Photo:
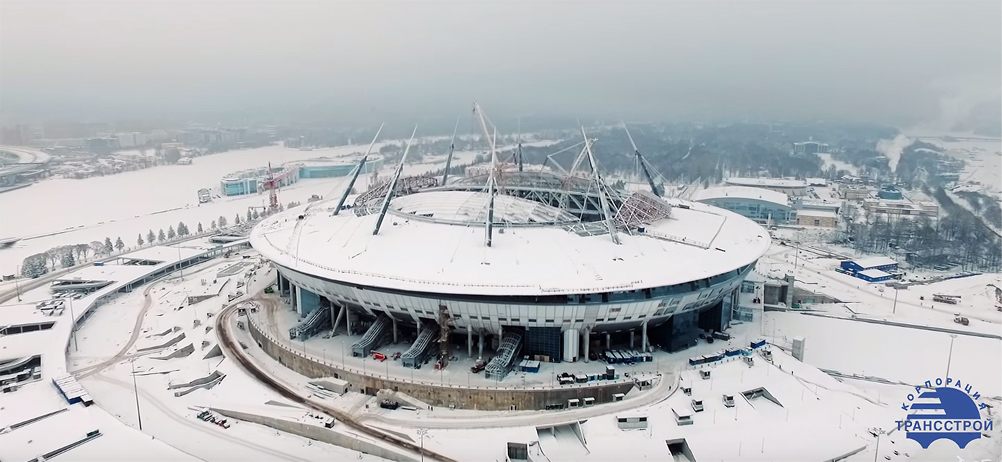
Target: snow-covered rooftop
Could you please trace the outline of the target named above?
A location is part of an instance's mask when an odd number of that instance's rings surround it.
[[[700,201],[715,199],[729,198],[750,199],[765,201],[776,204],[781,206],[790,207],[789,197],[783,193],[761,188],[744,186],[724,186],[705,189],[697,191],[693,196],[693,200]]]
[[[811,209],[797,209],[797,216],[816,217],[833,218],[837,217],[837,213],[833,210]]]
[[[892,275],[891,274],[881,270],[873,268],[857,272],[859,274],[871,278],[884,278]]]
[[[880,266],[893,265],[898,263],[896,261],[888,257],[880,256],[871,257],[860,259],[852,260],[863,269],[874,268]]]
[[[253,230],[250,243],[266,257],[283,266],[325,278],[364,285],[427,292],[497,295],[550,295],[625,290],[672,285],[726,273],[756,261],[768,247],[771,240],[764,229],[747,218],[706,204],[685,202],[691,208],[673,207],[671,217],[646,226],[646,235],[619,233],[620,245],[614,244],[608,234],[585,236],[558,226],[510,227],[496,224],[491,247],[486,247],[484,226],[461,226],[417,220],[394,215],[387,216],[378,235],[372,235],[378,215],[357,216],[349,212],[333,216],[320,207],[313,208],[302,221],[297,219],[302,210],[294,210],[268,218]],[[408,195],[391,202],[391,209],[402,200],[413,201]],[[478,193],[452,192],[472,198]]]

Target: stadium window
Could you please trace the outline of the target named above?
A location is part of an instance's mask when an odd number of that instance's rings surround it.
[[[554,321],[554,319],[546,319],[545,322],[548,323],[553,323]]]
[[[611,308],[609,311],[610,314],[615,313],[617,313],[621,311],[621,308],[619,307],[615,307],[617,308]]]
[[[575,319],[574,322],[579,323],[583,323],[584,321],[583,317],[582,319]]]
[[[503,322],[507,322],[507,318],[505,317],[499,317],[498,320]]]
[[[520,322],[520,318],[512,318],[512,322]]]
[[[537,321],[537,319],[533,319],[532,318],[528,319],[528,322],[532,323],[536,323]]]

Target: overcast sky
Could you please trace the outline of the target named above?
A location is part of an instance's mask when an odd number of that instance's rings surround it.
[[[211,117],[218,114],[321,114],[348,117],[352,114],[460,114],[475,100],[505,114],[592,115],[644,119],[841,119],[908,124],[961,114],[976,103],[999,103],[1002,48],[1000,0],[887,1],[585,2],[435,2],[393,3],[310,1],[100,1],[0,0],[0,111],[7,122],[26,118],[110,119],[130,117]]]

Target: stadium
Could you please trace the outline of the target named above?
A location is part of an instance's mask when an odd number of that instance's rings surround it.
[[[521,357],[550,362],[587,361],[616,346],[646,353],[656,347],[674,352],[694,345],[699,333],[722,331],[728,326],[738,287],[771,243],[767,232],[753,221],[717,207],[663,196],[648,173],[652,190],[629,192],[610,187],[601,177],[589,139],[570,170],[523,165],[517,151],[511,162],[501,162],[492,146],[489,173],[471,177],[402,176],[403,159],[393,175],[347,202],[357,171],[338,202],[328,200],[268,217],[251,232],[251,245],[278,268],[278,288],[298,313],[301,322],[290,329],[290,338],[303,338],[330,329],[352,335],[351,355],[365,357],[405,331],[412,342],[403,354],[403,366],[418,367],[437,355],[442,368],[457,344],[471,358],[492,358],[486,366],[488,376],[503,377]]]

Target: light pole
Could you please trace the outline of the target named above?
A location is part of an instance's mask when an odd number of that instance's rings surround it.
[[[426,428],[418,428],[417,433],[420,437],[421,452],[420,450],[421,457],[421,462],[424,462],[424,449],[423,444],[424,438],[426,435],[428,431]]]
[[[892,310],[892,314],[895,314],[896,312],[896,308],[898,296],[898,292],[899,290],[897,286],[895,286],[895,296],[893,305]]]
[[[138,423],[139,430],[142,431],[142,424],[138,393],[138,388],[136,379],[135,366],[134,367],[135,357],[131,361],[132,376],[133,380],[135,398]]]
[[[947,365],[946,374],[945,378],[949,378],[950,364],[951,366],[952,358],[952,353],[954,341],[957,337],[957,335],[955,334],[950,334],[951,339],[948,357],[948,361]]]
[[[68,303],[71,314],[71,334],[74,345],[74,350],[78,352],[78,346],[77,339],[75,331],[76,323],[72,300],[74,300],[70,297],[65,299]]]

